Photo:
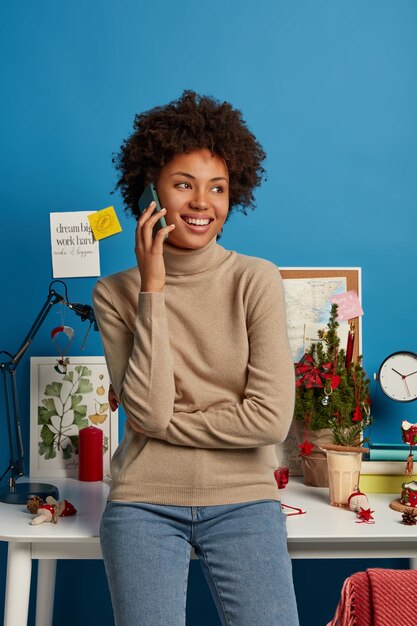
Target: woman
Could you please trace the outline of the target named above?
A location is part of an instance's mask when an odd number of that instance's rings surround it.
[[[293,366],[287,338],[282,280],[274,263],[224,249],[215,242],[232,210],[253,206],[253,189],[262,181],[264,152],[233,106],[187,91],[178,100],[136,116],[132,135],[124,142],[117,163],[121,175],[118,182],[127,208],[136,218],[136,267],[98,281],[94,294],[94,305],[114,391],[127,416],[124,437],[112,460],[112,484],[100,531],[101,543],[117,626],[179,626],[185,624],[186,592],[191,546],[199,559],[224,626],[295,626],[298,622],[286,537],[286,526],[273,473],[277,463],[274,446],[285,439],[293,413],[294,391]],[[160,214],[153,215],[153,203],[140,216],[137,202],[147,182],[155,183],[167,225],[151,236]]]

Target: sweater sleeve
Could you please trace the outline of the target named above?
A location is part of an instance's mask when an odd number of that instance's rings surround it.
[[[93,303],[111,381],[117,396],[129,419],[145,430],[151,432],[166,428],[173,411],[175,395],[175,388],[172,359],[169,343],[164,297],[164,293],[139,293],[134,333],[128,327],[119,314],[107,287],[100,280],[93,290]]]
[[[273,266],[264,271],[261,283],[251,300],[248,313],[248,337],[250,353],[247,372],[247,382],[242,401],[191,412],[174,412],[167,428],[151,435],[175,445],[190,446],[201,448],[231,448],[256,447],[281,442],[286,438],[293,415],[295,394],[294,368],[290,351],[287,333],[283,282],[277,267]]]

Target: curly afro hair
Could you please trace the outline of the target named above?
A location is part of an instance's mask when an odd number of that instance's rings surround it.
[[[199,95],[190,90],[186,90],[179,99],[136,115],[134,121],[134,132],[123,142],[119,154],[112,159],[121,175],[117,182],[116,189],[120,187],[126,211],[139,218],[138,201],[146,185],[152,181],[157,181],[161,168],[177,154],[186,153],[205,148],[224,159],[228,167],[230,182],[230,199],[229,216],[233,208],[237,207],[246,215],[246,208],[255,209],[253,190],[265,179],[265,171],[261,164],[266,156],[262,147],[247,127],[240,111],[234,108],[227,102],[220,102],[212,97]]]

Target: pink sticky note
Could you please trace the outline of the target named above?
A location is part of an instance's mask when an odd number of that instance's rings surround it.
[[[351,290],[346,292],[336,295],[331,298],[331,302],[338,304],[338,321],[349,320],[363,315],[363,310],[360,303],[356,290]]]

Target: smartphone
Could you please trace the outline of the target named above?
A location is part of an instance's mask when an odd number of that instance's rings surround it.
[[[150,203],[155,200],[156,206],[152,214],[153,215],[159,211],[161,211],[161,205],[157,194],[156,187],[154,183],[149,183],[145,188],[139,200],[138,205],[140,213],[142,214],[150,204]],[[164,216],[162,216],[156,223],[153,228],[153,240],[159,230],[167,225]],[[164,238],[165,239],[169,236],[166,234]]]

